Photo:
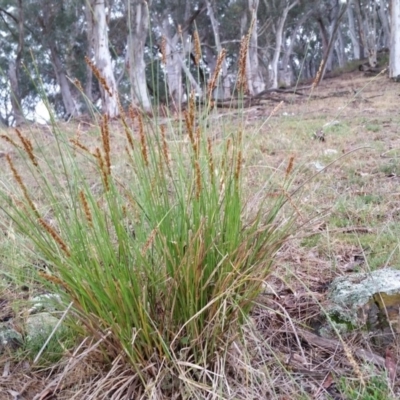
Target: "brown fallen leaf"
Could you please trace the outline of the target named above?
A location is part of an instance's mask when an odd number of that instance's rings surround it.
[[[314,396],[314,398],[318,398],[322,391],[328,389],[334,382],[334,380],[332,374],[329,372],[325,377],[322,383],[317,391]]]

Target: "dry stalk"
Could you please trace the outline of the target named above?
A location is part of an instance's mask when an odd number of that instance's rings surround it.
[[[311,92],[317,87],[320,82],[323,70],[325,64],[324,59],[322,59],[318,70],[315,78],[312,84],[311,88]]]
[[[113,96],[113,92],[112,94],[110,87],[108,85],[106,80],[101,73],[94,63],[86,56],[85,57],[85,61],[92,71],[95,76],[98,80],[100,84],[108,94],[111,98]]]
[[[51,275],[42,271],[39,271],[38,274],[40,277],[54,284],[59,285],[65,288],[65,289],[69,289],[68,288],[64,281],[63,281],[59,278],[53,275]]]
[[[74,84],[81,93],[84,93],[84,90],[80,81],[76,78],[74,80]]]
[[[22,148],[10,138],[9,137],[5,135],[1,135],[0,137],[9,143],[14,147],[20,150],[22,150]]]
[[[199,200],[201,192],[202,187],[201,176],[201,172],[199,162],[197,159],[195,162],[195,166],[196,184],[196,199]]]
[[[153,243],[157,233],[158,233],[158,227],[157,227],[152,230],[152,231],[146,242],[141,251],[141,254],[143,257],[152,244]]]
[[[273,110],[271,112],[269,116],[269,118],[271,117],[283,106],[284,102],[285,101],[281,101],[281,102],[277,104]]]
[[[215,174],[214,167],[214,163],[212,149],[212,142],[210,137],[207,137],[207,146],[208,158],[208,162],[209,172],[212,185],[214,182],[214,172]]]
[[[74,139],[70,139],[70,141],[73,145],[82,150],[83,150],[88,153],[91,154],[91,152],[88,147],[81,143],[78,138]]]

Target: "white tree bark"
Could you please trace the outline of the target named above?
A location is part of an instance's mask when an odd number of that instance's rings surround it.
[[[289,11],[300,2],[298,0],[291,2],[286,0],[285,5],[277,21],[275,33],[275,48],[273,56],[271,63],[271,67],[272,79],[271,88],[275,89],[278,88],[278,76],[279,60],[282,48],[283,32],[284,27]]]
[[[289,38],[287,37],[285,41],[289,44],[283,45],[284,49],[284,54],[282,60],[281,68],[279,70],[279,75],[278,79],[286,86],[291,86],[293,82],[293,70],[290,63],[290,57],[293,52],[294,45],[296,42],[296,37],[300,29],[308,18],[310,17],[313,11],[312,8],[304,13],[298,20]]]
[[[380,3],[377,8],[378,10],[379,19],[381,23],[382,28],[383,36],[381,43],[382,44],[384,48],[389,48],[390,44],[390,31],[388,13],[389,13],[386,7],[386,1],[381,0]]]
[[[24,45],[24,14],[23,9],[22,0],[18,0],[18,43],[15,60],[10,60],[8,73],[11,92],[11,96],[10,100],[12,108],[15,126],[21,125],[25,120],[22,109],[20,92],[19,81],[19,70],[21,66],[22,56]]]
[[[128,28],[129,75],[131,88],[131,95],[133,103],[138,107],[147,112],[151,111],[152,107],[147,88],[144,54],[145,43],[149,27],[149,8],[151,0],[146,1],[142,0],[126,0]]]
[[[79,109],[74,98],[68,81],[65,73],[63,64],[59,56],[55,43],[50,43],[50,50],[53,68],[55,72],[58,84],[59,84],[62,98],[66,113],[68,117],[73,116],[79,116]]]
[[[396,78],[400,76],[400,0],[392,0],[391,5],[391,39],[390,52],[389,73],[390,78]]]
[[[93,23],[93,47],[96,66],[100,72],[101,76],[105,80],[108,90],[100,83],[100,89],[101,93],[103,113],[107,114],[111,119],[119,115],[117,86],[113,71],[110,52],[109,50],[108,29],[106,19],[106,13],[105,0],[91,0]]]
[[[353,49],[353,53],[354,59],[360,59],[360,44],[359,40],[357,36],[355,25],[355,21],[353,7],[354,0],[350,0],[348,6],[347,10],[347,14],[349,30],[349,36],[352,43]]]
[[[88,48],[88,52],[87,56],[92,60],[93,50],[91,45],[93,42],[93,20],[91,10],[91,6],[85,2],[84,8],[86,24],[87,24],[86,31],[86,37],[89,44]],[[86,78],[85,85],[84,89],[85,95],[90,102],[94,101],[93,100],[93,73],[89,65],[86,65]]]
[[[362,4],[360,0],[355,0],[354,4],[356,5],[355,10],[357,18],[360,33],[360,37],[364,52],[368,53],[363,55],[368,57],[369,63],[372,67],[375,67],[377,62],[376,30],[376,19],[377,17],[376,4],[374,0],[366,0],[366,2]]]
[[[222,50],[221,39],[220,41],[219,25],[217,20],[215,16],[213,5],[211,0],[206,0],[207,9],[207,13],[210,20],[212,26],[217,53],[220,54]],[[231,90],[230,83],[228,78],[228,74],[227,67],[225,60],[222,65],[221,78],[220,77],[222,91],[218,91],[219,94],[222,94],[222,96],[218,96],[219,99],[229,99],[231,95]],[[214,61],[214,68],[216,64]]]
[[[254,95],[264,90],[265,86],[264,80],[259,68],[258,49],[257,12],[259,4],[259,0],[249,0],[248,3],[249,10],[252,15],[251,29],[250,36],[249,47],[247,55],[247,66],[246,64],[247,82],[250,95]]]

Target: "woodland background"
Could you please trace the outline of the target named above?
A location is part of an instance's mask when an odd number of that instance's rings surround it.
[[[0,0],[0,123],[6,126],[16,126],[28,119],[34,119],[37,104],[46,97],[56,117],[66,119],[88,113],[88,104],[93,104],[111,117],[118,116],[117,91],[123,106],[133,103],[149,111],[155,103],[168,103],[177,108],[186,100],[188,91],[194,90],[200,99],[205,94],[208,81],[216,66],[218,54],[226,50],[218,87],[214,91],[214,98],[223,100],[235,95],[235,85],[238,69],[240,44],[244,36],[248,35],[249,44],[246,65],[248,95],[253,96],[266,90],[290,86],[299,81],[314,79],[321,65],[321,77],[336,68],[344,67],[349,60],[364,60],[373,68],[376,64],[378,52],[395,46],[395,23],[391,32],[391,8],[388,0],[199,0],[101,0]],[[107,83],[111,93],[105,91],[94,76],[90,63],[94,64]],[[197,68],[195,42],[200,44],[201,57]],[[400,7],[398,0],[392,0],[393,7]],[[392,76],[399,75],[391,71]]]

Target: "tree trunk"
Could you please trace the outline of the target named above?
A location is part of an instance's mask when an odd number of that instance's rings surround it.
[[[17,126],[21,125],[25,120],[22,110],[21,98],[20,94],[19,83],[19,71],[22,58],[22,54],[24,46],[24,15],[23,11],[22,0],[18,0],[18,44],[16,54],[15,61],[10,61],[8,73],[10,82],[11,94],[11,105],[13,112],[14,120],[14,124]]]
[[[85,3],[84,8],[86,24],[87,24],[86,30],[86,34],[88,45],[88,53],[87,55],[89,59],[92,59],[93,53],[92,42],[93,44],[93,21],[92,17],[91,6]],[[86,79],[84,88],[84,92],[89,102],[93,102],[93,74],[92,70],[89,65],[86,65]]]
[[[378,14],[380,22],[381,22],[383,37],[381,41],[381,45],[385,48],[389,48],[391,39],[389,23],[388,14],[388,10],[385,9],[385,5],[383,1],[381,1],[379,6],[378,7]]]
[[[149,8],[152,1],[134,0],[127,0],[127,5],[126,3],[128,18],[127,17],[128,29],[129,74],[132,102],[138,107],[142,108],[145,112],[150,112],[152,108],[151,102],[147,91],[146,72],[146,67],[144,59],[144,54],[145,44],[149,28]]]
[[[364,53],[362,56],[365,56],[365,51],[367,52],[367,56],[371,67],[375,67],[377,62],[376,32],[376,5],[374,0],[365,0],[367,4],[361,2],[361,0],[355,0],[355,9],[360,33],[360,37]]]
[[[343,16],[346,11],[348,5],[347,3],[343,4],[338,2],[337,3],[338,10],[331,10],[335,13],[331,23],[330,34],[328,46],[325,51],[323,57],[320,68],[319,73],[314,82],[315,87],[322,81],[324,77],[328,67],[331,61],[332,53],[333,48],[336,41],[337,34],[340,26],[340,22]]]
[[[391,39],[390,52],[389,73],[390,78],[396,78],[400,77],[400,0],[392,0],[391,5]]]
[[[344,67],[346,62],[345,47],[343,35],[341,30],[339,26],[339,28],[337,34],[337,39],[335,45],[335,51],[337,58],[339,67],[342,68]]]
[[[17,69],[17,65],[15,61],[10,61],[8,74],[10,83],[11,93],[11,104],[13,112],[14,122],[15,126],[19,126],[25,121],[21,106],[21,100],[19,92],[19,86]]]
[[[357,36],[355,25],[355,21],[353,9],[354,0],[350,0],[349,3],[347,10],[348,23],[349,27],[349,36],[352,43],[353,49],[353,53],[354,59],[360,59],[360,44],[359,40]]]
[[[303,14],[297,22],[295,27],[291,33],[289,40],[285,41],[289,43],[285,48],[284,53],[282,60],[282,68],[278,71],[283,75],[278,78],[287,86],[291,86],[293,82],[293,70],[290,61],[290,57],[293,52],[294,45],[296,42],[296,37],[300,29],[308,18],[312,15],[313,10],[309,10]]]
[[[279,59],[280,57],[283,38],[283,31],[286,20],[289,12],[292,8],[298,4],[298,0],[291,3],[287,1],[285,6],[282,12],[277,21],[275,33],[275,48],[273,56],[271,63],[272,81],[271,88],[275,89],[278,88],[278,77]]]
[[[259,69],[258,52],[258,43],[257,20],[257,12],[259,4],[259,0],[249,0],[248,3],[249,10],[252,15],[251,24],[251,32],[249,32],[250,38],[249,43],[249,47],[247,55],[247,64],[246,68],[249,93],[251,95],[255,95],[265,89],[265,85],[262,74],[261,74]]]
[[[71,90],[69,81],[67,80],[63,65],[58,53],[55,42],[51,42],[49,47],[50,48],[52,63],[56,76],[57,81],[60,87],[61,94],[66,113],[68,117],[73,117],[79,115],[79,110],[77,105],[75,101]]]
[[[113,118],[119,115],[117,87],[112,67],[111,57],[109,49],[109,45],[106,16],[105,0],[91,0],[93,28],[93,43],[95,62],[102,79],[104,79],[106,86],[100,83],[100,87],[102,103],[102,112],[112,118]]]
[[[222,47],[220,39],[219,26],[218,22],[215,16],[214,9],[215,0],[212,5],[211,0],[207,0],[206,3],[207,9],[207,13],[211,23],[213,31],[216,49],[218,54],[220,54],[222,50]],[[223,90],[217,90],[218,95],[219,93],[218,99],[223,100],[231,98],[231,90],[230,83],[228,78],[228,74],[226,62],[224,61],[222,65],[222,72],[220,76],[220,88]],[[214,62],[214,67],[211,72],[211,76],[216,65],[216,62]]]

